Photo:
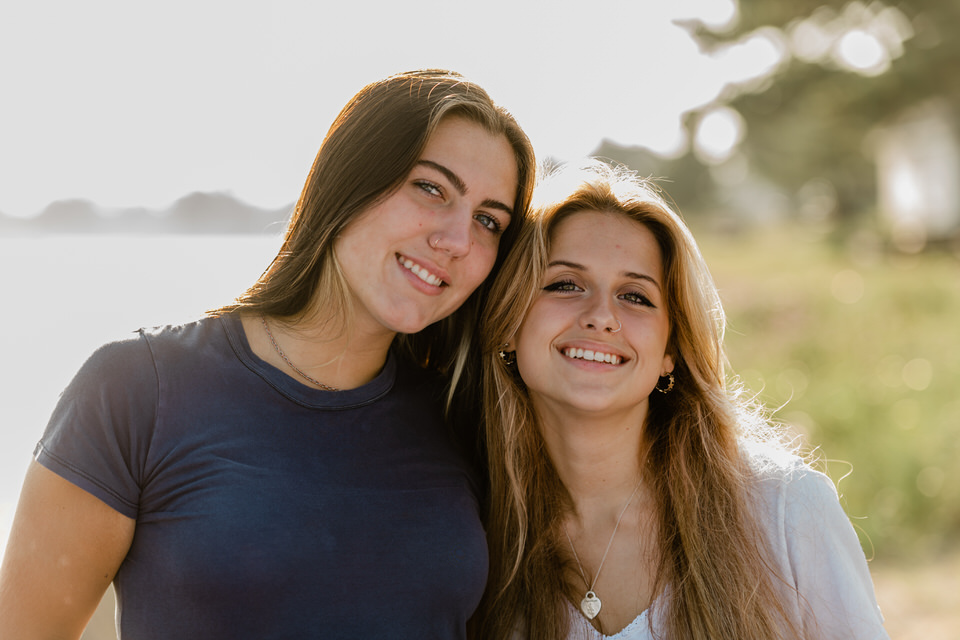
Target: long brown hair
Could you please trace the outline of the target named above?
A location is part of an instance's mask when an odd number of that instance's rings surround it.
[[[397,74],[364,87],[347,103],[331,126],[319,150],[288,225],[280,251],[258,280],[232,304],[209,312],[215,315],[239,310],[293,321],[323,308],[325,320],[342,323],[350,316],[345,284],[334,250],[335,240],[350,223],[376,203],[394,192],[413,168],[434,130],[444,118],[454,116],[469,119],[496,135],[504,135],[513,149],[519,175],[512,220],[501,237],[494,274],[524,224],[536,170],[532,144],[510,113],[495,104],[481,87],[452,71],[428,69]],[[422,365],[431,365],[452,376],[451,393],[458,379],[477,375],[468,362],[475,352],[476,320],[489,282],[478,289],[453,315],[415,334],[400,335],[395,342],[399,352]]]
[[[648,619],[662,621],[664,637],[708,639],[769,639],[795,632],[777,595],[765,545],[749,504],[751,471],[741,451],[740,441],[751,424],[763,430],[767,422],[727,386],[722,342],[725,319],[716,288],[689,229],[651,184],[622,169],[596,162],[579,171],[567,169],[537,189],[541,200],[491,291],[484,319],[484,415],[491,488],[487,519],[491,566],[487,591],[476,619],[475,631],[480,638],[504,638],[520,627],[531,640],[564,638],[568,630],[568,604],[576,597],[564,577],[571,569],[559,526],[570,498],[548,456],[527,391],[520,376],[497,355],[501,344],[515,334],[539,291],[549,255],[552,230],[564,217],[586,210],[623,214],[650,230],[658,241],[663,260],[665,303],[672,324],[668,350],[674,357],[676,382],[671,394],[653,394],[644,429],[647,452],[644,478],[655,499],[658,562],[655,593],[669,593],[657,603],[663,607]]]

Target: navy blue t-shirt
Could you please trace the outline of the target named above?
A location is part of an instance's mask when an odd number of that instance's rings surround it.
[[[361,388],[340,392],[319,391],[304,385],[252,354],[238,318],[232,315],[146,331],[96,351],[64,392],[35,454],[42,464],[137,521],[133,544],[115,579],[121,635],[138,640],[181,638],[464,638],[466,621],[481,598],[487,571],[487,550],[469,467],[458,454],[440,418],[437,382],[420,370],[399,365],[392,354],[380,376]]]

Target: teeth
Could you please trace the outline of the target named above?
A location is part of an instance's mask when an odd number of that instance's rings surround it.
[[[615,365],[620,364],[621,360],[619,356],[592,350],[579,348],[567,348],[562,353],[567,357],[577,359],[581,359],[589,361],[602,362]]]
[[[443,281],[438,277],[431,273],[427,270],[409,259],[400,257],[399,261],[402,266],[409,270],[416,275],[422,280],[434,286],[440,286]]]

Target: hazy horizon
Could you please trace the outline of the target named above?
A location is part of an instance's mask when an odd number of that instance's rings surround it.
[[[297,198],[319,144],[340,108],[363,85],[402,70],[426,67],[451,68],[482,84],[496,101],[511,110],[531,137],[539,156],[572,159],[588,154],[602,139],[670,154],[689,148],[679,120],[684,112],[715,100],[728,82],[758,77],[770,71],[777,58],[776,46],[762,37],[715,57],[707,56],[675,21],[696,16],[711,24],[727,24],[737,15],[734,0],[679,0],[670,3],[601,0],[588,7],[573,0],[545,4],[492,0],[477,6],[426,0],[411,4],[306,3],[290,0],[271,3],[172,0],[161,7],[110,0],[94,0],[80,5],[58,0],[9,6],[0,27],[0,75],[7,97],[0,122],[1,211],[11,217],[31,217],[53,201],[86,199],[108,209],[127,207],[159,208],[193,192],[225,192],[258,208],[279,208]]]

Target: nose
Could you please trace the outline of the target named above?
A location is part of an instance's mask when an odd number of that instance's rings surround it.
[[[437,227],[429,237],[428,242],[433,249],[447,253],[453,258],[460,258],[466,256],[469,252],[473,243],[472,232],[473,216],[471,212],[464,210],[447,213],[441,217]]]
[[[622,325],[616,316],[614,308],[610,301],[606,300],[591,299],[587,302],[587,306],[581,315],[580,320],[580,326],[585,329],[616,333],[621,330]]]

